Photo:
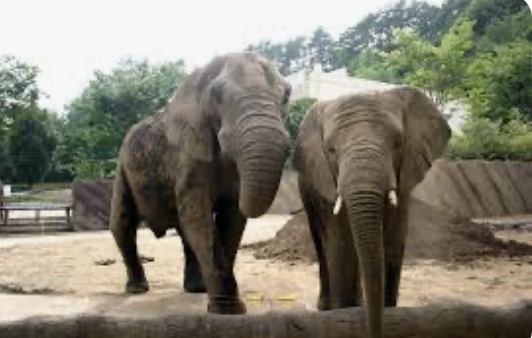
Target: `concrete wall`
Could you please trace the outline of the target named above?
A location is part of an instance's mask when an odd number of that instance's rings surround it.
[[[97,180],[99,181],[77,182],[72,185],[73,207],[73,222],[75,230],[97,230],[108,229],[108,225],[112,194],[112,188],[113,182],[110,180]]]
[[[428,172],[423,182],[413,191],[413,196],[435,207],[463,216],[473,218],[532,213],[532,163],[521,162],[455,161],[451,162],[442,160],[436,162],[432,169]]]
[[[440,160],[435,162],[423,181],[413,192],[413,197],[445,212],[470,218],[475,218],[532,213],[532,163],[521,162],[483,161],[452,161]],[[285,175],[275,202],[270,213],[289,213],[302,207],[297,186],[297,178],[295,174],[290,172]]]
[[[518,162],[453,161],[440,160],[436,162],[426,176],[424,180],[413,192],[414,197],[447,213],[472,218],[498,216],[514,214],[532,214],[532,163]],[[74,219],[77,229],[106,229],[108,225],[108,219],[112,189],[112,181],[94,181],[96,182],[76,183],[73,187],[74,209]],[[273,214],[290,214],[301,210],[302,206],[297,185],[297,174],[292,171],[286,171],[283,176],[276,198],[268,213]]]

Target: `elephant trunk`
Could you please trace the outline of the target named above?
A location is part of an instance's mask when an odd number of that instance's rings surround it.
[[[239,126],[237,147],[238,156],[236,161],[240,177],[240,209],[247,217],[254,218],[261,216],[267,211],[273,202],[280,182],[285,162],[289,153],[289,138],[279,117],[272,113],[262,112],[249,112]]]
[[[350,165],[346,165],[347,170],[348,182],[340,182],[339,188],[342,198],[345,202],[346,209],[358,258],[358,262],[361,275],[361,281],[368,321],[369,337],[374,338],[383,338],[384,288],[384,260],[383,237],[383,218],[384,206],[387,190],[386,178],[382,163],[366,159],[353,159]]]

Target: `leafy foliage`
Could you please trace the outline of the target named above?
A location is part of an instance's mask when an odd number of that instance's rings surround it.
[[[0,155],[4,160],[8,160],[4,151],[8,148],[8,137],[10,126],[20,113],[28,109],[34,108],[39,97],[40,92],[37,85],[36,79],[38,72],[37,68],[22,62],[11,56],[0,56],[0,147],[4,153]],[[5,176],[6,172],[0,172],[0,175]]]
[[[530,16],[530,10],[529,10],[526,2],[522,0],[473,0],[469,6],[467,7],[465,15],[472,20],[475,21],[474,31],[477,36],[482,36],[489,30],[504,18],[510,17],[524,9],[528,10]]]
[[[15,181],[20,182],[24,182],[32,186],[34,183],[42,181],[45,175],[50,168],[52,155],[55,145],[55,140],[46,129],[43,119],[47,117],[41,113],[35,111],[30,113],[26,113],[24,117],[16,120],[13,124],[9,142],[9,151],[11,158],[13,167],[15,168],[14,177]]]
[[[435,46],[428,41],[424,40],[416,33],[410,33],[402,31],[397,31],[398,48],[385,56],[386,61],[392,70],[401,77],[403,83],[425,89],[437,105],[441,106],[445,103],[460,96],[463,76],[468,66],[467,54],[471,52],[474,46],[472,41],[473,29],[473,23],[469,21],[457,22],[443,38],[440,45]]]
[[[94,78],[80,96],[69,105],[67,119],[56,155],[62,164],[71,170],[77,178],[104,177],[112,174],[116,165],[114,161],[117,155],[121,142],[130,126],[154,113],[163,106],[178,87],[185,75],[184,66],[181,61],[165,63],[160,65],[151,65],[146,61],[137,61],[128,59],[123,61],[113,70],[108,74],[100,72],[95,73]]]
[[[310,55],[310,59],[309,61],[311,67],[317,64],[322,66],[323,70],[328,71],[335,69],[335,42],[331,35],[322,27],[318,27],[314,32],[308,44],[308,51]]]
[[[386,60],[386,54],[369,48],[364,50],[360,55],[351,62],[348,68],[348,73],[353,76],[370,80],[380,81],[390,83],[399,83],[400,79],[399,76]]]
[[[281,74],[286,75],[296,72],[304,68],[308,63],[308,58],[307,39],[304,37],[298,37],[289,40],[285,43],[273,43],[270,41],[264,41],[260,42],[256,45],[251,45],[246,48],[246,50],[263,56],[273,61]]]
[[[302,98],[289,103],[288,111],[285,120],[285,124],[293,143],[295,143],[298,134],[299,126],[304,118],[306,114],[309,109],[317,100],[313,98]],[[286,163],[287,166],[291,166],[292,162],[294,147],[291,147],[291,152],[288,160]]]
[[[532,42],[532,23],[531,11],[528,7],[524,6],[522,10],[509,17],[501,17],[494,20],[491,26],[486,27],[484,35],[478,37],[478,40],[476,44],[478,52],[490,52],[497,48],[497,47],[516,40],[527,40],[528,42]]]
[[[530,47],[530,43],[525,40],[519,40],[497,47],[492,52],[482,54],[473,61],[467,71],[465,84],[466,90],[466,96],[474,114],[494,120],[501,119],[504,123],[512,120],[511,110],[516,109],[522,113],[527,120],[532,121],[532,51]]]
[[[285,124],[290,135],[294,141],[297,137],[298,130],[301,122],[304,118],[308,110],[317,100],[313,98],[301,98],[289,104],[287,117],[285,119]]]
[[[52,165],[52,154],[55,144],[55,137],[51,121],[54,115],[38,106],[38,100],[41,93],[37,84],[38,68],[23,62],[12,56],[0,56],[0,176],[2,180],[9,181],[24,182],[31,185],[42,180],[45,174],[49,172]]]
[[[450,158],[469,159],[506,160],[517,160],[528,161],[532,160],[532,124],[525,119],[516,109],[512,111],[513,119],[504,125],[501,121],[495,121],[482,117],[473,117],[466,121],[462,129],[463,134],[453,136],[449,148],[449,154]]]
[[[340,37],[338,43],[341,50],[342,58],[342,65],[347,66],[352,59],[356,58],[366,49],[370,48],[380,51],[390,51],[394,46],[394,37],[393,32],[397,29],[405,29],[411,31],[417,30],[422,37],[435,38],[440,27],[435,27],[433,22],[437,17],[437,8],[423,1],[415,1],[409,2],[401,0],[392,7],[378,12],[370,14],[358,24],[347,29]]]
[[[22,107],[29,107],[38,100],[40,92],[37,86],[36,79],[38,72],[37,68],[22,62],[11,56],[0,56],[0,112],[3,113],[2,118],[5,118],[4,114],[12,109]]]

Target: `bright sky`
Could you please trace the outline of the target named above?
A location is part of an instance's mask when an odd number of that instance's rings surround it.
[[[146,58],[156,62],[179,59],[184,59],[189,70],[208,62],[214,55],[241,50],[250,44],[266,39],[281,41],[300,35],[309,35],[320,25],[335,36],[356,23],[369,13],[391,5],[398,0],[305,0],[270,0],[264,1],[224,0],[59,0],[0,0],[0,54],[10,54],[40,68],[39,86],[49,96],[42,101],[44,106],[58,110],[78,95],[87,84],[95,69],[109,71],[122,57]],[[442,0],[430,0],[438,5]]]

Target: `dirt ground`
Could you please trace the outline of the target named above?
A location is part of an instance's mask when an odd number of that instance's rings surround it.
[[[5,299],[20,299],[13,296],[22,294],[69,296],[73,304],[81,299],[87,300],[101,295],[122,297],[125,278],[125,271],[110,233],[105,232],[24,238],[0,238],[0,302],[6,305]],[[406,263],[402,280],[400,306],[420,305],[441,300],[452,301],[457,300],[488,305],[502,305],[532,298],[532,256],[514,257],[489,257],[468,262],[444,262],[440,260],[420,259]],[[314,309],[318,291],[317,265],[303,262],[288,262],[269,260],[257,260],[248,248],[239,252],[236,270],[241,292],[250,312],[254,313],[277,309]],[[150,260],[145,266],[151,289],[149,296],[133,296],[127,299],[141,300],[145,297],[155,297],[159,299],[172,299],[171,303],[185,311],[200,312],[205,311],[206,299],[205,295],[189,295],[184,293],[182,287],[183,258],[179,237],[170,234],[158,241],[148,230],[142,230],[139,235],[139,245],[141,254]],[[250,223],[243,241],[247,244],[272,238],[287,220],[286,216],[267,216]],[[508,230],[497,234],[502,238],[520,241],[532,244],[532,232]],[[8,311],[1,306],[0,318]]]

